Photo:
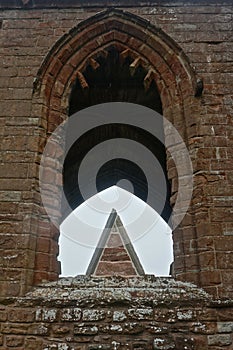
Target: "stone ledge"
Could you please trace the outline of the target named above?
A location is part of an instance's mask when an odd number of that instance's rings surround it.
[[[74,349],[87,350],[96,350],[100,349],[111,350],[144,350],[148,349],[159,350],[177,349],[198,350],[211,349],[215,347],[219,349],[232,349],[232,309],[226,301],[213,301],[207,293],[193,284],[176,281],[170,277],[156,277],[152,275],[128,278],[119,276],[109,277],[77,276],[78,277],[61,278],[55,282],[45,283],[35,287],[22,298],[8,298],[8,306],[0,305],[0,317],[2,336],[0,340],[0,346],[15,347],[22,349],[57,350],[70,350]],[[216,302],[217,308],[212,304]]]
[[[152,306],[152,307],[173,305],[177,304],[182,305],[206,305],[210,303],[211,298],[206,292],[192,284],[176,281],[172,278],[166,277],[156,277],[152,275],[128,278],[124,278],[120,276],[110,277],[89,277],[80,275],[76,277],[62,278],[55,282],[51,282],[40,285],[36,287],[22,298],[17,299],[17,305],[35,306],[40,305],[57,306],[74,305],[78,306],[97,305],[103,306],[116,304],[129,305],[136,305]]]

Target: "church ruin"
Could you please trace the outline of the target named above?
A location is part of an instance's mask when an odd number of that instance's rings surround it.
[[[233,291],[233,210],[232,113],[233,61],[232,40],[233,6],[231,0],[199,0],[195,1],[161,0],[88,0],[0,0],[1,63],[0,68],[1,158],[0,183],[1,228],[0,235],[0,349],[115,350],[153,350],[207,350],[233,349],[232,295]],[[193,189],[191,201],[182,221],[173,231],[174,261],[172,276],[161,278],[145,274],[133,248],[123,247],[121,253],[135,270],[125,273],[105,273],[104,264],[108,258],[113,261],[106,247],[95,255],[86,275],[73,278],[59,278],[60,270],[58,238],[60,228],[53,223],[60,222],[83,201],[71,175],[74,171],[78,171],[81,160],[93,146],[106,140],[118,137],[136,140],[151,151],[159,159],[167,184],[167,195],[162,216],[167,223],[178,196],[179,177],[171,154],[177,146],[171,144],[167,149],[146,131],[129,125],[111,123],[91,129],[87,138],[81,138],[66,155],[66,139],[58,139],[55,148],[51,147],[46,154],[49,162],[42,175],[45,196],[42,204],[39,168],[42,156],[49,138],[56,128],[77,112],[95,105],[109,102],[124,102],[138,104],[162,114],[179,132],[189,152],[193,169]],[[133,162],[106,163],[99,181],[99,189],[110,187],[114,170],[120,169],[135,182],[139,197],[145,200],[147,183],[142,173],[134,178],[135,170]],[[180,208],[185,207],[187,198],[181,197]],[[49,207],[50,218],[44,207]]]

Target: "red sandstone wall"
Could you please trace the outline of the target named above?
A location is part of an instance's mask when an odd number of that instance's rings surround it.
[[[0,322],[2,335],[0,337],[0,348],[4,350],[8,349],[27,350],[95,350],[99,349],[112,350],[222,350],[231,350],[233,329],[232,314],[232,303],[215,303],[202,291],[189,284],[175,282],[168,279],[143,278],[127,279],[120,278],[100,279],[96,278],[90,279],[67,279],[38,288],[25,297],[17,300],[5,300],[6,306],[0,306]]]
[[[194,70],[204,81],[204,94],[199,101],[201,108],[198,122],[193,122],[191,114],[188,121],[190,140],[190,152],[193,158],[193,165],[196,173],[193,199],[194,221],[186,217],[181,227],[174,235],[174,250],[176,255],[175,270],[178,278],[194,281],[215,295],[226,296],[232,295],[232,274],[233,228],[232,201],[233,189],[232,166],[232,93],[233,82],[232,73],[232,25],[233,7],[227,2],[212,3],[202,1],[199,5],[174,1],[153,5],[124,7],[128,11],[149,20],[176,41],[187,55]],[[0,34],[0,101],[1,147],[0,188],[1,232],[0,237],[1,295],[18,295],[24,293],[28,286],[33,285],[34,269],[40,272],[39,279],[55,280],[60,268],[53,260],[57,253],[56,232],[51,232],[49,222],[45,219],[38,228],[38,219],[42,214],[40,206],[40,194],[33,189],[38,188],[38,156],[43,150],[45,139],[40,125],[47,123],[40,114],[40,104],[32,106],[33,82],[46,55],[58,39],[83,20],[106,8],[100,3],[86,8],[40,9],[25,8],[21,9],[1,9],[0,16],[1,25]],[[188,260],[189,268],[184,274],[184,266]],[[38,229],[43,233],[37,241]],[[174,182],[172,191],[176,191]],[[39,253],[35,261],[35,252]]]

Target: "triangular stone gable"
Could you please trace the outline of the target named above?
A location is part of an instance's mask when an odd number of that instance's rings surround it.
[[[144,271],[139,260],[128,235],[122,223],[120,218],[117,214],[117,212],[113,209],[109,217],[104,230],[101,236],[86,273],[87,275],[104,276],[110,276],[114,275],[125,276],[133,276],[144,275]]]

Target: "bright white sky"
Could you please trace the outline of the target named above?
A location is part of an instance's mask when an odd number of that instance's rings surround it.
[[[116,209],[121,219],[130,238],[136,252],[146,273],[158,276],[168,276],[170,264],[173,260],[173,254],[171,230],[165,222],[154,210],[141,200],[130,193],[116,186],[114,186],[97,194],[85,202],[70,214],[61,225],[60,229],[61,233],[59,242],[60,250],[59,259],[62,265],[62,276],[75,276],[85,273],[101,234],[104,228],[109,215],[113,208]]]

